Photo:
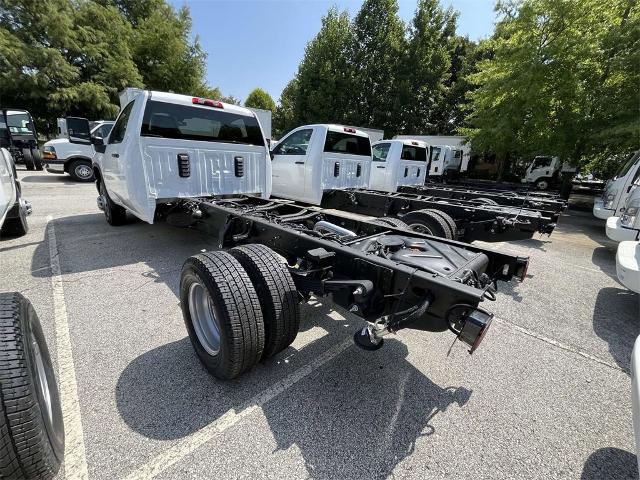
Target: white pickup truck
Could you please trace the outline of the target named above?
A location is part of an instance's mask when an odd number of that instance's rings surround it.
[[[409,139],[396,139],[394,140],[385,140],[377,142],[372,145],[373,157],[369,184],[369,188],[376,190],[390,192],[396,192],[400,186],[424,185],[428,167],[429,146],[425,142]]]
[[[609,238],[617,242],[632,240],[640,240],[640,177],[634,183],[626,198],[624,204],[618,211],[618,215],[610,217],[606,220],[606,233]]]
[[[27,217],[31,212],[31,204],[22,198],[20,181],[18,181],[14,161],[9,151],[4,148],[0,148],[0,236],[20,236],[25,235],[28,231]]]
[[[248,194],[268,198],[271,190],[271,164],[264,136],[255,113],[245,108],[216,101],[169,93],[139,90],[122,109],[108,137],[91,137],[88,121],[84,120],[84,127],[77,118],[76,130],[68,132],[71,142],[93,143],[96,153],[93,158],[93,169],[100,194],[98,199],[99,207],[104,210],[109,223],[116,225],[126,223],[126,209],[145,222],[153,223],[157,209],[178,198]]]
[[[273,179],[273,194],[279,197],[320,205],[324,192],[328,190],[368,187],[372,157],[370,140],[367,133],[352,127],[328,124],[300,126],[285,135],[271,152]]]
[[[43,161],[48,172],[58,174],[63,174],[68,173],[75,181],[86,182],[93,181],[92,159],[95,152],[92,144],[84,144],[72,143],[66,137],[62,138],[56,138],[45,143],[43,147]],[[104,138],[108,137],[114,123],[113,121],[99,121],[90,123],[90,136]],[[65,136],[70,128],[73,132],[76,128],[75,121],[65,122]],[[80,128],[85,128],[84,122],[80,124]]]
[[[594,216],[600,219],[607,219],[613,216],[620,216],[621,210],[624,206],[627,197],[633,187],[634,183],[640,178],[640,151],[636,151],[631,153],[614,176],[606,185],[602,197],[594,201],[593,212]]]

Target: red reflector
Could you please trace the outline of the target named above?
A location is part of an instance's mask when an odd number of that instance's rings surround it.
[[[411,144],[413,145],[417,145],[415,146],[419,145],[417,141],[412,141]]]
[[[222,102],[219,101],[202,98],[197,97],[193,97],[192,99],[192,103],[194,104],[208,106],[218,108],[224,108]]]
[[[350,133],[356,133],[356,130],[352,128],[346,127],[344,129],[345,132]]]

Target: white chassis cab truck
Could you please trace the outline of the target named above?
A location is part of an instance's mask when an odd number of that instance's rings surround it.
[[[320,124],[302,126],[295,129],[282,138],[271,152],[273,175],[273,194],[279,197],[320,205],[324,192],[330,190],[367,187],[369,181],[371,162],[371,146],[368,134],[355,128],[339,125]]]
[[[619,216],[620,210],[624,205],[627,197],[633,187],[634,183],[640,178],[640,150],[632,153],[622,165],[616,174],[606,185],[601,198],[594,201],[593,212],[594,216],[600,219],[607,219],[613,216]]]
[[[609,238],[617,242],[632,240],[640,240],[640,177],[634,183],[632,188],[627,196],[624,205],[619,210],[619,216],[615,216],[609,217],[606,221],[606,233]]]
[[[197,228],[214,239],[219,250],[200,253],[188,258],[182,267],[179,296],[185,325],[196,354],[210,373],[221,379],[235,378],[261,361],[287,348],[297,336],[300,321],[299,300],[330,295],[334,302],[369,322],[354,333],[355,344],[369,350],[381,349],[384,336],[406,328],[433,331],[450,331],[474,352],[484,337],[493,315],[478,304],[495,299],[496,281],[525,277],[529,259],[410,231],[399,219],[361,219],[349,214],[291,200],[268,198],[271,188],[271,164],[264,134],[254,113],[244,108],[211,100],[164,93],[139,91],[125,97],[125,104],[106,142],[95,137],[94,171],[100,195],[98,203],[111,225],[125,224],[126,209],[145,221],[163,220],[174,225]],[[370,152],[369,137],[349,127],[320,125],[296,130],[281,142],[280,158],[290,184],[305,185],[317,193],[324,182],[359,186],[369,176]],[[322,169],[297,172],[298,165],[304,166],[306,149],[317,149],[324,160]],[[81,136],[69,140],[86,142],[88,123]]]
[[[43,147],[43,161],[48,172],[58,174],[63,174],[67,173],[76,181],[85,182],[94,181],[92,166],[92,161],[95,151],[92,144],[80,144],[70,142],[67,136],[70,128],[73,132],[75,128],[74,121],[70,119],[69,123],[64,119],[58,119],[58,123],[60,131],[65,133],[65,137],[51,140],[45,143]],[[92,122],[90,133],[92,137],[107,138],[114,123],[113,121],[98,121]],[[84,129],[84,124],[80,127]]]
[[[623,241],[619,243],[616,255],[616,271],[618,279],[626,288],[640,294],[640,241]]]
[[[20,236],[25,235],[28,231],[27,217],[31,212],[31,205],[22,196],[20,183],[17,178],[17,174],[13,158],[8,150],[4,148],[0,148],[0,236]]]
[[[370,189],[389,192],[396,192],[399,186],[408,185],[423,185],[427,174],[428,164],[429,147],[425,142],[410,139],[386,140],[377,142],[372,145],[373,159],[369,184]]]

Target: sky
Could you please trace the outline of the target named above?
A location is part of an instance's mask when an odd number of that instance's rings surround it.
[[[244,102],[250,91],[257,87],[265,89],[277,103],[282,90],[293,77],[304,54],[305,45],[319,32],[322,18],[331,6],[335,5],[341,10],[348,10],[352,19],[356,15],[363,0],[169,0],[176,8],[186,5],[190,8],[194,35],[198,35],[202,47],[207,53],[207,82],[214,87],[219,87],[223,95],[232,95]],[[494,29],[494,0],[439,0],[444,9],[450,6],[459,12],[458,33],[474,40],[488,37]],[[399,0],[399,15],[407,23],[411,21],[416,7],[416,0]]]

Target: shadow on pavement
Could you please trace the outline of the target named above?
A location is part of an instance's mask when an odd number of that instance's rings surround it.
[[[74,184],[83,185],[88,183],[79,182],[75,181],[69,176],[65,174],[32,174],[30,171],[25,173],[31,173],[27,176],[20,176],[20,182],[29,183],[44,183],[61,184],[76,185]]]
[[[581,480],[603,480],[601,479],[633,480],[638,479],[638,467],[636,455],[627,451],[611,447],[598,449],[590,455],[584,465],[581,477]]]
[[[321,369],[288,389],[286,393],[262,405],[262,411],[268,422],[278,450],[296,445],[303,456],[310,475],[314,478],[386,478],[397,464],[414,451],[417,440],[435,433],[432,418],[454,404],[462,407],[469,401],[472,391],[463,387],[439,387],[406,361],[407,347],[393,338],[387,342],[383,353],[361,351],[351,346],[329,370]],[[143,435],[156,439],[177,439],[199,430],[219,418],[229,409],[237,406],[257,394],[256,385],[272,384],[271,381],[257,383],[255,377],[269,375],[274,365],[260,367],[231,382],[218,382],[196,365],[197,361],[188,340],[184,339],[152,350],[135,359],[123,372],[118,383],[116,398],[120,414],[129,427]],[[302,348],[314,348],[316,343],[335,343],[334,339],[324,337]]]
[[[593,314],[593,329],[597,335],[608,343],[610,354],[620,368],[629,373],[631,354],[636,337],[640,334],[640,295],[622,288],[607,287],[600,290],[597,296]]]
[[[592,263],[600,269],[604,273],[617,281],[617,275],[615,269],[615,261],[617,246],[614,246],[601,246],[594,249],[592,255]]]

